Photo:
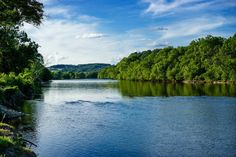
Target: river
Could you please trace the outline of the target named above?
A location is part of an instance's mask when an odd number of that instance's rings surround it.
[[[38,145],[32,148],[40,157],[105,157],[152,157],[161,156],[166,157],[173,156],[200,156],[236,156],[236,85],[211,85],[171,84],[106,80],[67,80],[57,81],[55,80],[43,87],[43,91],[40,99],[28,101],[21,107],[21,111],[29,114],[23,118],[22,126],[26,126],[22,136]]]

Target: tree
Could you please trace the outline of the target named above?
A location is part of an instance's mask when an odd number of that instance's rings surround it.
[[[35,43],[30,40],[25,32],[20,31],[4,27],[0,30],[0,72],[8,73],[10,72],[14,72],[18,73],[22,72],[25,68],[29,68],[31,63],[38,62],[42,64],[43,60],[42,56],[38,53],[38,44]]]
[[[35,0],[0,0],[0,26],[18,26],[23,24],[23,22],[32,23],[30,24],[38,25],[40,24],[43,18],[43,4]]]
[[[31,63],[36,63],[43,64],[43,58],[38,52],[38,44],[32,41],[28,37],[26,33],[20,30],[20,26],[23,26],[24,22],[30,23],[35,25],[39,25],[43,18],[43,4],[34,0],[0,0],[0,72],[4,72],[6,73],[13,72],[18,73],[22,72],[26,68],[30,68]]]

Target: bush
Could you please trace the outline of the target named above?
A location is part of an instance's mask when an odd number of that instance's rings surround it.
[[[32,73],[28,71],[23,72],[25,73],[21,73],[17,75],[15,73],[11,73],[7,74],[3,73],[0,74],[0,103],[7,106],[14,107],[19,104],[25,99],[30,99],[34,98],[36,94],[41,92],[40,83],[40,81],[34,80],[32,76]]]
[[[33,97],[32,96],[33,92],[35,87],[34,88],[34,83],[29,73],[21,73],[18,75],[13,74],[15,73],[11,73],[8,75],[3,73],[1,74],[0,75],[0,87],[1,85],[3,89],[8,90],[6,91],[4,92],[10,92],[9,90],[18,90],[15,88],[18,88],[19,92],[27,98]],[[8,87],[13,87],[12,89]]]

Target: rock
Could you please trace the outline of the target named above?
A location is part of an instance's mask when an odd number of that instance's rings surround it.
[[[24,113],[16,111],[12,109],[10,109],[2,105],[0,105],[0,115],[3,117],[5,114],[5,118],[10,119],[18,118],[19,117],[24,116]]]

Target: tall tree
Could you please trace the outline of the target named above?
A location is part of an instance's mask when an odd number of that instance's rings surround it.
[[[20,27],[24,25],[24,21],[25,22],[35,25],[39,25],[42,21],[43,17],[43,4],[38,2],[35,0],[0,0],[0,72],[8,73],[10,72],[21,73],[25,68],[29,67],[33,63],[37,63],[42,64],[43,60],[42,56],[38,52],[38,44],[34,42],[29,38],[25,32],[20,30]]]

